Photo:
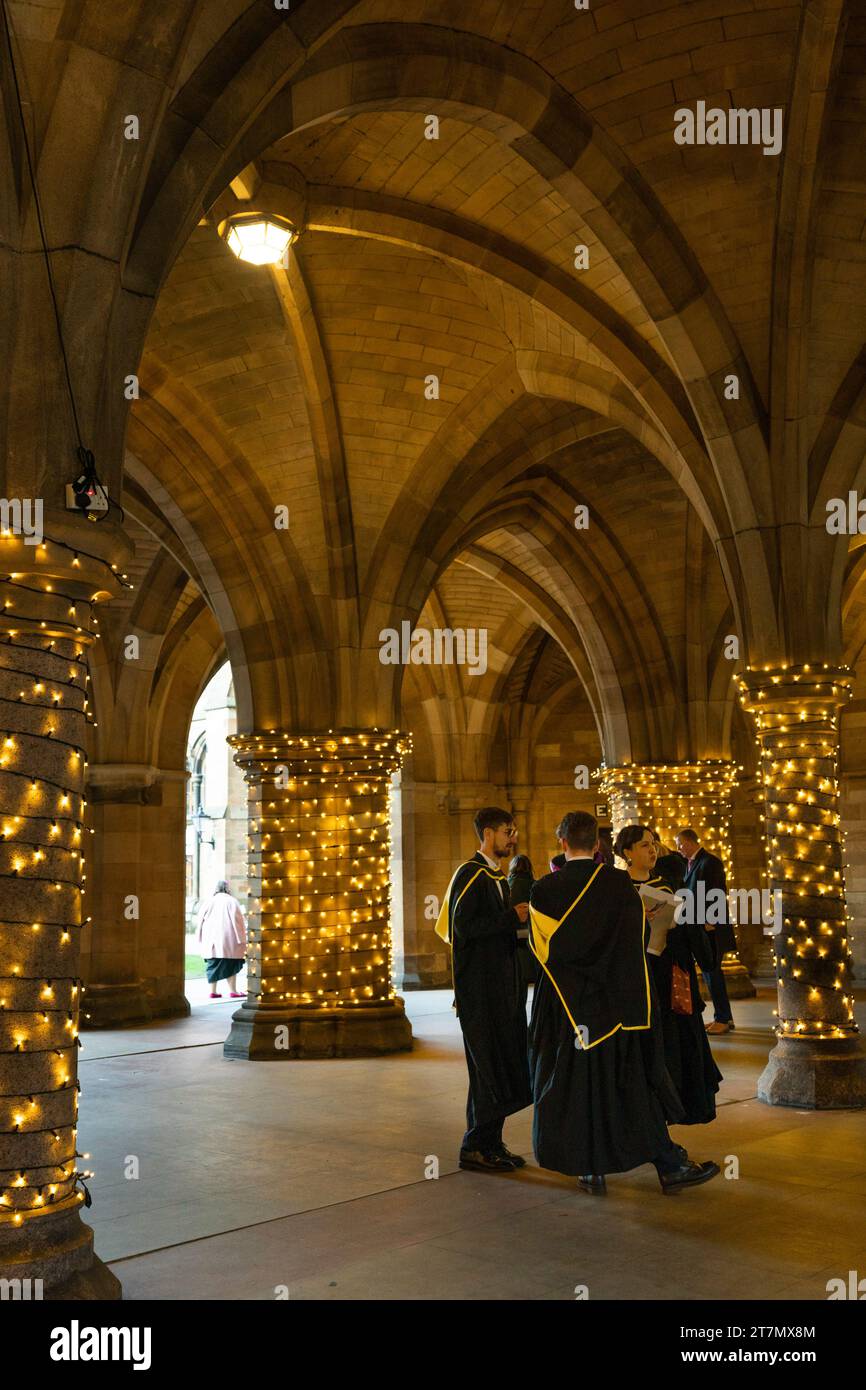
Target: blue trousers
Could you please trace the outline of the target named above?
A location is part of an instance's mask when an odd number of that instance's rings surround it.
[[[705,983],[710,993],[714,1010],[714,1017],[716,1021],[729,1023],[733,1021],[731,1008],[728,998],[724,975],[722,967],[718,966],[712,970],[706,970],[702,972]]]

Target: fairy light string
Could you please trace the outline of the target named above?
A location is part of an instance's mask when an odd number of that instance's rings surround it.
[[[390,890],[390,810],[392,777],[410,746],[410,737],[396,730],[337,730],[305,736],[272,733],[230,736],[229,741],[248,786],[250,823],[248,845],[251,904],[249,915],[248,988],[255,1005],[311,1009],[355,1009],[389,1003],[394,997],[391,975]]]
[[[629,823],[645,824],[656,830],[665,845],[672,847],[678,830],[692,827],[707,850],[722,860],[728,889],[733,888],[735,879],[732,846],[733,799],[743,767],[731,761],[706,759],[682,763],[634,764],[599,768],[596,774],[602,794],[608,802],[614,831]],[[748,981],[738,950],[726,952],[722,962],[731,988],[734,980]]]
[[[687,763],[633,764],[598,768],[597,776],[601,793],[608,804],[614,831],[629,823],[646,824],[657,830],[663,842],[671,847],[677,831],[687,826],[693,827],[709,851],[722,859],[729,884],[733,881],[733,860],[731,842],[732,801],[741,768],[728,760],[701,760]]]
[[[784,1038],[833,1039],[857,1034],[851,985],[852,960],[845,891],[845,854],[839,802],[839,714],[852,695],[853,673],[848,666],[784,664],[747,669],[736,678],[740,704],[754,719],[764,804],[763,826],[765,838],[768,887],[781,892],[783,930],[774,942],[779,998],[777,1035]]]

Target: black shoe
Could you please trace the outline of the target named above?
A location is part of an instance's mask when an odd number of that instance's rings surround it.
[[[583,1190],[593,1195],[606,1195],[606,1180],[604,1175],[599,1175],[591,1174],[578,1176],[578,1186]]]
[[[487,1172],[511,1172],[515,1171],[515,1165],[511,1160],[497,1153],[483,1153],[478,1150],[467,1151],[461,1150],[459,1158],[459,1165],[460,1169]]]
[[[508,1150],[503,1142],[493,1152],[498,1156],[506,1159],[511,1163],[514,1168],[521,1168],[526,1166],[526,1160],[521,1156],[515,1154]]]
[[[658,1174],[663,1193],[667,1195],[672,1195],[687,1187],[699,1185],[708,1181],[720,1173],[720,1168],[718,1164],[712,1161],[699,1163],[688,1159],[681,1167],[671,1172]]]

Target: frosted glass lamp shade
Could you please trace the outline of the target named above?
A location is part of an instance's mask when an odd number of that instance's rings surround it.
[[[287,249],[297,238],[297,231],[290,223],[272,214],[250,213],[228,219],[223,232],[225,241],[238,259],[256,266],[279,264],[283,259]]]

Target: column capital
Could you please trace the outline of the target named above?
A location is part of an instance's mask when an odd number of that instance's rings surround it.
[[[729,866],[728,828],[731,812],[731,802],[741,768],[731,760],[707,759],[690,762],[601,766],[597,771],[600,796],[609,803],[611,819],[615,829],[630,822],[647,823],[658,830],[663,840],[672,836],[678,828],[689,824],[708,833],[709,847],[717,849]]]
[[[535,789],[532,784],[515,783],[508,785],[507,794],[509,804],[516,815],[525,816],[535,793]]]
[[[494,793],[489,783],[466,782],[450,783],[438,798],[439,809],[448,815],[470,816],[480,808],[491,804]]]
[[[164,770],[152,765],[129,763],[88,763],[86,774],[86,786],[91,802],[140,802],[147,805],[150,791],[164,782],[177,781],[187,782],[190,775],[188,771],[175,769]]]
[[[400,768],[403,756],[411,750],[411,734],[398,730],[382,729],[349,729],[343,728],[320,733],[301,733],[270,730],[230,735],[227,741],[234,751],[235,762],[245,773],[248,782],[258,775],[269,773],[275,764],[308,764],[324,771],[332,768],[336,771],[341,764],[373,762],[378,770],[392,773]]]
[[[788,664],[762,667],[748,667],[736,676],[740,703],[745,711],[755,715],[758,733],[787,723],[824,718],[835,723],[839,711],[852,697],[854,674],[849,667],[815,663],[799,665]],[[766,713],[774,716],[769,720],[762,718]]]
[[[91,644],[98,635],[90,606],[109,599],[132,587],[122,569],[131,546],[113,524],[87,524],[82,518],[60,512],[43,511],[37,498],[38,511],[28,517],[29,535],[19,527],[0,531],[0,560],[4,573],[4,602],[0,609],[0,633],[14,639],[24,633],[36,635],[54,645],[59,640],[68,640],[81,647]]]
[[[602,764],[596,772],[601,790],[606,794],[621,787],[632,789],[645,788],[649,791],[655,788],[663,788],[679,785],[692,786],[696,783],[707,789],[732,790],[736,784],[739,767],[734,761],[722,759],[703,759],[694,761],[653,763],[635,763],[607,766]]]

